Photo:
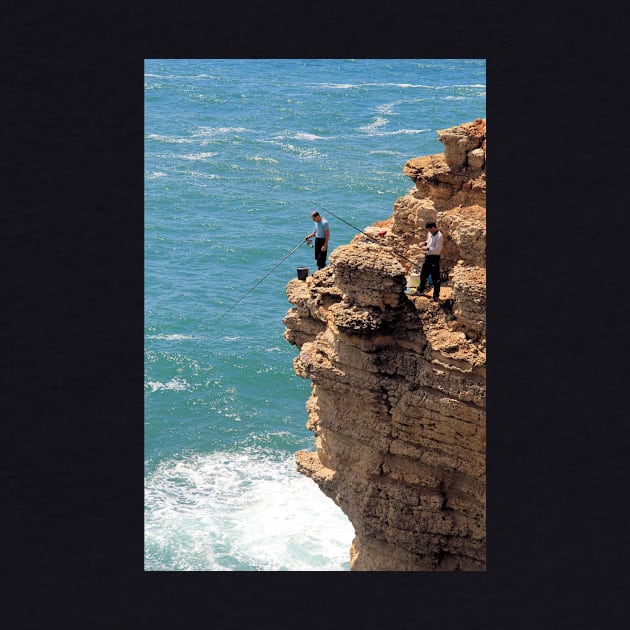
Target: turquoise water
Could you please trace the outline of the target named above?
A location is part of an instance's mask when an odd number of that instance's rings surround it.
[[[272,270],[312,230],[311,211],[317,208],[331,223],[331,251],[350,240],[357,232],[312,204],[316,202],[361,229],[392,214],[393,203],[413,186],[401,170],[408,159],[444,151],[435,131],[485,116],[485,60],[285,60],[145,60],[145,570],[301,570],[348,571],[348,550],[355,532],[344,514],[308,479],[295,471],[294,454],[299,449],[313,450],[313,434],[305,428],[310,383],[294,375],[291,363],[298,350],[284,340],[282,318],[290,307],[284,289],[301,265],[316,270],[312,249],[301,246],[283,264]]]

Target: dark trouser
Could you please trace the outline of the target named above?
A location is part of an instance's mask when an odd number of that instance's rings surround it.
[[[440,255],[427,255],[424,262],[421,270],[419,292],[424,292],[428,277],[430,275],[433,283],[434,291],[433,298],[439,298],[440,288]]]
[[[318,269],[322,269],[326,264],[327,250],[321,252],[321,248],[325,242],[325,238],[316,238],[315,241],[314,251],[315,257],[317,264]]]

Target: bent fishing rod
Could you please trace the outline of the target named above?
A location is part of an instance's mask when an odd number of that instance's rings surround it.
[[[362,230],[337,215],[331,211],[322,207],[322,206],[313,201],[305,200],[308,203],[312,204],[316,206],[325,212],[331,215],[337,219],[361,233],[371,241],[376,244],[382,247],[385,247],[385,245],[378,241]],[[394,254],[410,263],[414,268],[418,268],[423,266],[411,260],[399,252],[398,252],[392,248]]]
[[[307,241],[303,240],[293,249],[281,260],[253,286],[231,306],[225,311],[220,314],[215,321],[217,321],[225,315],[232,310],[241,302],[252,292],[272,273],[298,249]]]

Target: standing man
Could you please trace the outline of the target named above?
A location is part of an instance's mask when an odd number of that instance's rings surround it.
[[[317,211],[311,212],[311,217],[315,223],[315,230],[304,238],[305,241],[315,236],[315,242],[314,253],[318,269],[322,269],[326,265],[327,249],[330,235],[329,224],[327,220],[322,217]]]
[[[443,234],[438,230],[434,221],[428,221],[425,226],[428,230],[426,241],[419,244],[424,248],[425,256],[420,276],[420,285],[418,291],[420,294],[424,291],[429,274],[432,278],[434,290],[433,301],[438,301],[440,290],[440,255],[443,245]]]

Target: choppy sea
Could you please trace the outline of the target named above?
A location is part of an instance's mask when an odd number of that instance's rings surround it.
[[[309,213],[317,208],[331,223],[330,252],[356,235],[357,230],[325,213],[327,208],[359,230],[391,215],[394,202],[413,187],[401,170],[409,158],[443,152],[435,131],[486,116],[486,60],[474,59],[167,59],[145,60],[144,187],[145,218],[144,379],[145,571],[347,571],[354,529],[344,514],[311,480],[297,473],[293,455],[298,450],[313,450],[313,434],[305,428],[310,384],[293,374],[292,361],[298,350],[284,340],[282,318],[290,307],[284,289],[300,266],[316,270],[312,249],[302,245],[280,264],[313,228]]]

